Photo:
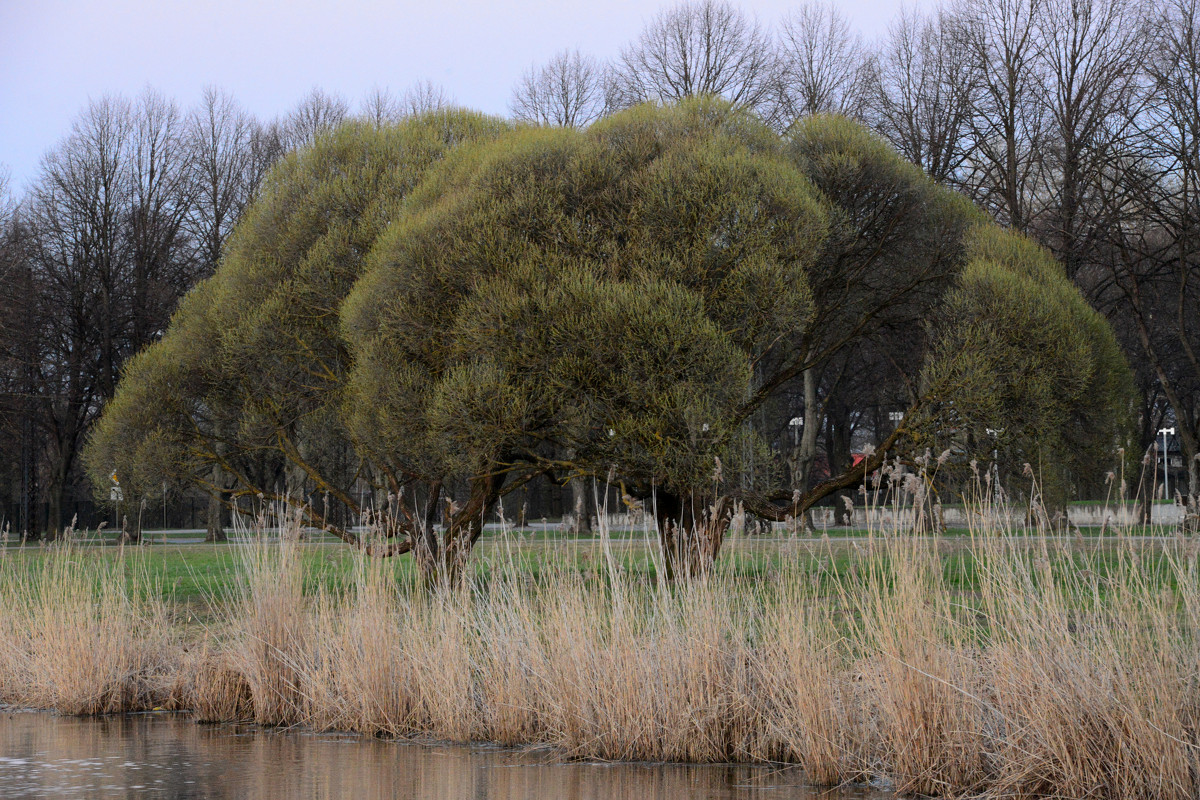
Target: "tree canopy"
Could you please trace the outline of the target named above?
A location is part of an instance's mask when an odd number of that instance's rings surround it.
[[[338,308],[359,274],[364,257],[423,173],[449,150],[467,141],[497,136],[508,124],[468,112],[436,112],[387,127],[353,122],[317,139],[310,148],[287,156],[271,171],[258,197],[236,229],[214,277],[197,285],[183,300],[163,338],[131,360],[85,454],[93,484],[107,489],[108,474],[115,471],[130,499],[152,493],[163,481],[198,482],[218,491],[217,482],[232,481],[235,494],[265,495],[306,503],[305,486],[344,504],[362,464],[347,441],[338,411],[349,357],[338,333]]]
[[[438,113],[394,127],[346,126],[278,166],[236,234],[216,275],[188,295],[163,339],[133,360],[92,441],[87,460],[98,477],[114,468],[142,492],[164,479],[208,480],[214,466],[236,481],[239,492],[288,496],[320,524],[332,526],[328,498],[358,513],[352,486],[364,480],[388,492],[389,527],[433,570],[455,570],[479,534],[482,517],[504,493],[539,475],[614,474],[658,507],[661,534],[675,547],[715,553],[734,498],[767,518],[795,514],[882,464],[883,451],[798,498],[778,481],[755,413],[805,374],[837,359],[877,358],[905,383],[910,411],[886,447],[898,457],[951,439],[963,452],[980,445],[979,431],[1004,426],[1006,441],[1046,469],[1086,469],[1119,443],[1129,378],[1111,333],[1043,250],[992,225],[963,197],[937,185],[858,124],[838,117],[809,117],[782,138],[751,114],[718,99],[699,98],[664,107],[641,105],[580,130],[517,127],[465,113]],[[435,534],[430,512],[444,502],[444,527]]]

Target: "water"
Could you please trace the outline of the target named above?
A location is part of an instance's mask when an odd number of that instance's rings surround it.
[[[82,719],[40,713],[0,711],[0,798],[227,798],[273,800],[282,798],[400,798],[416,800],[579,800],[665,798],[711,798],[723,800],[882,800],[884,794],[860,788],[822,792],[805,786],[798,770],[736,765],[619,764],[565,762],[550,753],[518,751],[489,747],[404,744],[362,737],[264,729],[237,725],[200,725],[178,715],[150,714]]]

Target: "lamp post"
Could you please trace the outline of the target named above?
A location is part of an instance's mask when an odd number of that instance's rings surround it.
[[[1164,483],[1164,499],[1170,500],[1169,483],[1169,464],[1167,442],[1167,435],[1175,436],[1176,431],[1175,427],[1167,428],[1163,427],[1158,432],[1163,438]]]
[[[993,456],[992,469],[995,485],[995,492],[997,501],[1001,499],[998,464],[998,437],[1003,434],[1005,429],[1001,429],[987,428],[985,432],[993,438]]]
[[[793,440],[794,446],[798,446],[799,442],[800,432],[804,424],[804,420],[802,416],[798,416],[791,418],[788,424],[793,433]]]

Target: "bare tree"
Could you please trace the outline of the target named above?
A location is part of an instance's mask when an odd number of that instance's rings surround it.
[[[358,116],[366,120],[378,128],[388,124],[398,122],[404,115],[402,103],[389,89],[376,85],[366,93],[361,102]]]
[[[318,136],[331,130],[343,122],[349,115],[349,105],[340,95],[327,93],[315,86],[281,122],[281,137],[286,150],[296,149],[310,143]]]
[[[39,250],[47,278],[96,296],[97,307],[81,310],[85,318],[94,311],[94,334],[99,338],[98,371],[107,389],[115,385],[120,349],[119,297],[124,288],[123,269],[128,262],[130,240],[124,233],[125,216],[131,204],[130,174],[133,145],[134,111],[129,102],[122,97],[106,97],[90,105],[73,126],[72,134],[63,145],[43,158],[41,181],[34,191]]]
[[[219,263],[224,244],[254,193],[261,175],[255,164],[254,141],[259,132],[255,119],[239,105],[232,96],[213,87],[207,87],[203,92],[201,100],[189,117],[187,135],[193,186],[193,199],[188,224],[198,252],[200,277],[210,275]]]
[[[186,121],[174,101],[148,88],[140,97],[134,110],[130,153],[129,208],[125,234],[129,241],[129,262],[130,349],[135,350],[159,335],[177,300],[197,279],[197,263],[185,226],[193,201],[194,187],[188,149]],[[115,386],[109,385],[107,375],[101,387],[104,397],[110,397]]]
[[[455,99],[441,86],[427,79],[419,81],[408,88],[403,94],[399,102],[400,111],[402,115],[414,115],[443,110],[454,105]]]
[[[38,532],[35,517],[39,446],[35,376],[37,333],[33,328],[35,317],[31,304],[36,294],[31,278],[27,229],[18,216],[19,206],[10,191],[10,172],[0,164],[0,448],[11,455],[4,469],[6,496],[16,501],[12,512],[6,515],[15,533],[24,538]]]
[[[634,43],[624,49],[616,65],[611,88],[610,106],[623,107],[645,101],[668,102],[699,95],[718,95],[738,106],[769,112],[774,88],[777,84],[775,52],[770,37],[758,24],[732,5],[721,0],[698,0],[663,11],[649,23]]]
[[[967,140],[975,88],[970,69],[963,20],[944,10],[928,18],[905,10],[889,29],[889,35],[879,53],[871,113],[875,127],[904,157],[920,166],[935,180],[952,183],[968,157]]]
[[[1150,127],[1164,162],[1172,167],[1162,183],[1169,191],[1159,206],[1161,223],[1173,244],[1169,259],[1173,304],[1170,328],[1178,340],[1187,376],[1183,386],[1172,387],[1173,406],[1189,476],[1188,493],[1193,524],[1200,521],[1200,248],[1196,244],[1200,229],[1200,41],[1200,4],[1195,0],[1173,0],[1160,12],[1149,70],[1155,92],[1155,116],[1161,123]]]
[[[1047,162],[1041,188],[1047,208],[1043,216],[1041,237],[1055,252],[1072,278],[1081,269],[1097,236],[1102,235],[1110,221],[1094,194],[1108,164],[1122,153],[1141,100],[1142,67],[1148,56],[1144,6],[1131,0],[1050,0],[1042,17],[1039,54],[1046,76],[1042,96],[1050,133],[1043,151]]]
[[[6,228],[14,216],[16,204],[11,192],[11,170],[6,164],[0,163],[0,228]]]
[[[360,105],[359,117],[378,127],[399,122],[406,117],[445,109],[453,105],[454,101],[444,88],[427,80],[422,80],[412,85],[398,97],[387,87],[374,86],[364,97]]]
[[[256,190],[271,168],[288,150],[286,133],[282,122],[277,119],[266,123],[255,122],[250,140],[251,160],[249,166],[249,184]]]
[[[1125,338],[1132,362],[1153,374],[1176,429],[1188,474],[1186,492],[1192,525],[1200,523],[1200,366],[1200,251],[1195,246],[1200,205],[1200,40],[1200,4],[1195,0],[1172,0],[1158,10],[1144,63],[1149,90],[1143,101],[1126,105],[1127,120],[1104,126],[1121,134],[1119,140],[1101,139],[1107,148],[1099,180],[1092,183],[1080,206],[1094,232],[1079,278]],[[1143,413],[1143,446],[1153,443],[1156,424]],[[1100,215],[1090,208],[1099,202]],[[1089,160],[1098,156],[1085,150]]]
[[[848,22],[835,5],[824,0],[807,0],[783,20],[779,34],[780,74],[780,117],[787,122],[801,116],[822,113],[836,113],[854,117],[862,116],[870,72],[869,53],[860,35],[852,31]]]
[[[45,492],[49,507],[47,526],[54,533],[67,522],[66,505],[79,481],[78,455],[90,425],[104,401],[111,397],[125,360],[161,333],[180,296],[195,282],[198,261],[187,226],[195,186],[184,121],[174,103],[149,90],[134,104],[120,97],[106,97],[91,103],[74,123],[70,136],[44,157],[40,173],[21,212],[27,240],[13,287],[19,287],[24,329],[17,358],[30,370],[24,385],[37,406],[31,412],[45,441]],[[137,509],[123,509],[131,535],[137,535]]]
[[[972,61],[971,68],[979,88],[971,121],[970,175],[966,179],[971,194],[1000,221],[1020,230],[1026,230],[1035,176],[1046,135],[1044,109],[1039,102],[1045,77],[1038,58],[1038,29],[1046,0],[965,0],[962,10]]]
[[[517,119],[535,124],[568,127],[585,127],[605,113],[605,86],[606,68],[596,59],[574,50],[565,50],[556,54],[543,66],[529,68],[514,88],[509,108]]]
[[[43,158],[40,177],[30,193],[29,216],[32,229],[29,311],[32,341],[37,351],[28,353],[35,366],[39,414],[48,442],[47,492],[50,532],[62,529],[69,486],[83,439],[101,396],[101,384],[113,386],[121,361],[121,294],[126,286],[122,270],[129,260],[123,226],[130,203],[129,170],[133,123],[131,105],[120,97],[106,97],[91,103],[75,122],[69,138]]]

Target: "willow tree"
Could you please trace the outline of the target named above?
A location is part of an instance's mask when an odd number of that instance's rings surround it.
[[[1065,277],[1064,269],[1048,252],[1022,236],[987,225],[971,232],[965,267],[944,304],[939,335],[923,376],[925,385],[938,388],[939,394],[930,398],[925,434],[941,433],[943,443],[952,441],[985,461],[992,460],[989,451],[1003,454],[1003,464],[992,464],[996,478],[1011,484],[1024,471],[1032,472],[1045,505],[1061,508],[1073,486],[1119,462],[1114,451],[1132,437],[1132,378],[1111,328]]]
[[[1000,229],[963,198],[934,182],[861,127],[837,118],[813,117],[792,128],[788,147],[795,163],[831,202],[833,224],[812,277],[816,315],[800,341],[803,357],[762,383],[756,395],[763,400],[794,377],[806,378],[833,358],[872,351],[903,386],[909,407],[892,433],[874,453],[798,495],[792,487],[742,493],[748,509],[775,521],[802,513],[819,500],[857,485],[892,457],[913,465],[927,451],[954,453],[963,466],[971,459],[989,463],[997,451],[1019,471],[1028,463],[1042,476],[1047,499],[1061,505],[1074,478],[1107,470],[1127,435],[1132,383],[1111,328],[1087,303],[1046,251],[1020,236]],[[811,415],[815,406],[805,381],[805,411]],[[808,418],[805,433],[818,427]]]
[[[755,358],[797,335],[813,311],[806,273],[826,232],[827,213],[809,180],[788,164],[778,137],[751,116],[714,101],[695,101],[670,108],[639,107],[583,131],[528,129],[447,160],[411,197],[404,216],[383,236],[342,312],[345,334],[355,358],[346,409],[349,426],[375,463],[397,471],[416,470],[458,476],[467,527],[449,527],[422,545],[423,557],[453,573],[480,532],[479,519],[507,486],[536,474],[605,474],[612,468],[637,494],[658,499],[670,553],[676,531],[705,523],[687,499],[710,497],[714,465],[732,460],[739,408],[751,393]],[[723,495],[710,520],[725,520]]]
[[[1033,369],[1041,356],[1032,347],[1053,347],[1060,325],[1028,332],[1029,353],[1007,309],[983,302],[979,249],[995,232],[963,197],[939,187],[860,126],[838,118],[812,118],[782,140],[751,115],[705,98],[665,108],[642,106],[581,131],[527,130],[457,154],[430,175],[368,259],[368,268],[343,308],[342,321],[354,361],[346,407],[348,425],[376,463],[458,477],[468,526],[447,529],[421,546],[427,559],[453,571],[480,532],[478,522],[509,483],[536,474],[614,474],[656,511],[667,567],[672,573],[701,571],[719,547],[735,499],[769,519],[796,514],[881,465],[883,457],[915,454],[962,421],[947,418],[958,393],[1011,369]],[[749,423],[753,413],[788,385],[829,360],[905,327],[915,332],[887,354],[912,384],[912,407],[883,452],[807,492],[747,488],[748,452],[766,461],[764,443]],[[1055,376],[1105,392],[1061,392],[1053,402],[1032,402],[1029,391],[1011,391],[998,401],[1037,422],[1026,438],[1036,442],[1064,412],[1093,420],[1095,440],[1114,445],[1123,365],[1112,359],[1112,336],[1039,249],[1023,245],[1016,257],[992,266],[1021,287],[1031,323],[1070,318],[1089,346],[1054,358]],[[952,345],[973,324],[993,324],[1014,339],[1006,361],[973,362]],[[972,425],[993,412],[979,404]]]
[[[259,458],[353,509],[347,486],[364,469],[388,491],[398,550],[413,548],[427,579],[455,581],[495,502],[536,476],[612,475],[654,509],[670,574],[702,572],[718,552],[735,500],[768,519],[797,514],[879,466],[886,455],[905,457],[950,434],[971,445],[970,432],[1015,409],[1029,422],[1011,441],[1058,459],[1046,436],[1064,422],[1086,420],[1096,447],[1115,445],[1123,373],[1108,331],[1040,250],[1000,234],[963,198],[936,185],[861,126],[838,118],[811,118],[781,138],[754,116],[723,101],[701,98],[666,107],[640,106],[581,130],[510,129],[479,118],[457,117],[456,129],[431,119],[391,133],[349,129],[282,168],[238,235],[218,275],[190,296],[161,343],[135,360],[93,446],[95,469],[197,476],[211,464],[236,477],[243,492],[267,491],[251,468]],[[823,365],[869,346],[902,372],[911,388],[911,410],[880,453],[803,494],[763,485],[766,443],[753,424],[754,412]],[[435,143],[416,170],[403,143],[376,155],[393,138]],[[1046,381],[1010,377],[1053,369]],[[304,501],[306,513],[323,525],[329,518]],[[396,161],[409,165],[376,173],[370,167]],[[1006,391],[991,395],[987,386],[1006,380]],[[353,444],[354,469],[342,464]],[[1049,394],[1047,381],[1070,388]]]
[[[970,360],[948,368],[951,341],[978,312],[998,326],[1012,322],[998,307],[971,306],[973,250],[991,229],[968,201],[936,185],[860,126],[836,118],[809,119],[782,140],[753,117],[716,100],[696,100],[666,108],[638,107],[583,131],[524,131],[460,154],[430,175],[368,259],[368,269],[343,308],[342,324],[355,358],[346,408],[349,427],[378,464],[460,477],[467,528],[447,528],[423,545],[425,557],[453,571],[480,532],[479,520],[509,484],[535,474],[615,474],[656,509],[669,571],[700,571],[717,550],[735,498],[766,518],[793,515],[856,481],[890,455],[918,452],[955,424],[945,419]],[[888,355],[913,383],[912,412],[880,454],[806,493],[749,491],[736,480],[752,468],[743,455],[765,450],[748,420],[784,386],[832,358],[903,327],[917,331]],[[1121,376],[1121,363],[1105,359],[1112,336],[1054,269],[1032,269],[1046,257],[1028,246],[1015,263],[998,265],[1038,302],[1077,321],[1094,348],[1054,362],[1069,374]],[[1098,440],[1115,431],[1116,401],[1083,393],[1062,394],[1060,408],[1096,418]],[[1036,418],[1045,432],[1049,404],[1029,404],[1027,393],[1011,392],[1006,401]]]
[[[280,161],[230,238],[218,270],[184,297],[163,338],[132,360],[85,451],[92,482],[106,495],[111,473],[121,481],[127,502],[136,503],[168,481],[202,486],[213,493],[282,501],[297,507],[311,524],[329,528],[348,541],[359,542],[350,525],[364,509],[352,490],[361,476],[371,480],[338,415],[350,357],[338,331],[338,308],[362,270],[363,259],[428,169],[461,143],[496,137],[508,124],[468,112],[437,112],[393,126],[345,125]]]

